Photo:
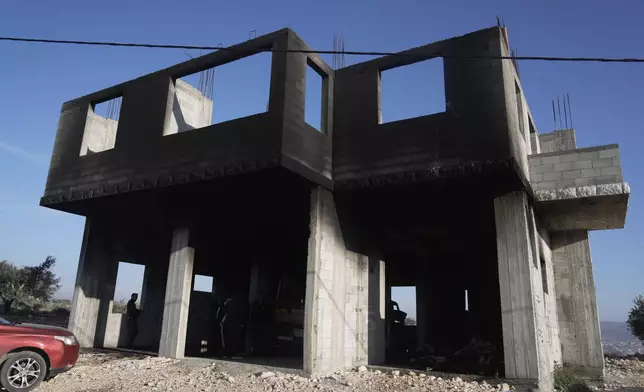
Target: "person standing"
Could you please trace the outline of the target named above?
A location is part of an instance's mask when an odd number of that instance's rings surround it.
[[[126,313],[127,320],[128,324],[129,337],[127,347],[132,348],[136,337],[138,333],[138,318],[140,314],[140,310],[136,307],[136,302],[138,299],[138,293],[132,293],[130,299],[127,304]]]

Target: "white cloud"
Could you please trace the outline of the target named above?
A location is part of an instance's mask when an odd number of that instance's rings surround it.
[[[30,152],[18,146],[14,145],[1,141],[0,142],[0,150],[3,150],[18,157],[26,159],[39,164],[47,164],[48,160],[48,157],[44,155]]]

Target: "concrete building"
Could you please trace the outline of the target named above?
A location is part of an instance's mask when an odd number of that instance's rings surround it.
[[[145,265],[139,337],[135,343],[171,358],[200,354],[199,346],[211,340],[213,298],[236,296],[249,304],[261,297],[276,299],[276,315],[302,325],[288,333],[302,344],[295,352],[306,372],[323,373],[359,365],[388,363],[397,345],[390,298],[392,286],[416,286],[418,323],[414,331],[415,345],[448,356],[475,338],[493,345],[493,365],[504,377],[533,380],[544,390],[551,390],[554,365],[564,363],[591,374],[603,374],[603,362],[588,231],[623,228],[630,190],[623,178],[617,144],[578,149],[573,129],[540,134],[535,125],[513,62],[496,58],[509,55],[507,30],[495,27],[404,51],[404,56],[386,56],[333,71],[318,55],[283,51],[309,48],[292,30],[284,29],[171,67],[63,104],[42,205],[87,217],[69,327],[85,346],[118,347],[127,328],[120,315],[111,312],[119,260]],[[268,48],[273,48],[267,112],[210,125],[217,104],[178,78],[243,58]],[[444,87],[445,111],[384,124],[381,119],[381,72],[430,59],[442,61],[444,72]],[[306,71],[309,66],[322,77],[321,131],[305,123]],[[122,107],[117,125],[96,118],[95,104],[122,96]],[[194,291],[192,287],[195,274],[214,277],[213,294]],[[102,135],[92,136],[92,129],[103,123]]]

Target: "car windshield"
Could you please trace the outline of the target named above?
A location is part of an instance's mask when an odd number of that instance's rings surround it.
[[[1,317],[0,318],[0,325],[11,325],[12,323]]]

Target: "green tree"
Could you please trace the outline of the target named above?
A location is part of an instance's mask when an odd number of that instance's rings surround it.
[[[634,299],[634,305],[629,313],[627,322],[629,331],[637,338],[644,342],[644,297],[640,295]]]
[[[60,287],[60,278],[57,278],[52,270],[56,262],[55,258],[51,256],[47,256],[46,260],[42,263],[36,266],[32,266],[18,267],[11,263],[5,260],[0,262],[0,296],[4,303],[4,312],[9,314],[15,302],[26,304],[29,302],[38,301],[43,302],[50,301],[55,293]]]

